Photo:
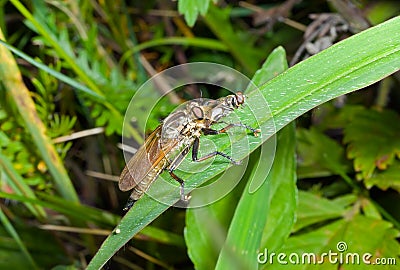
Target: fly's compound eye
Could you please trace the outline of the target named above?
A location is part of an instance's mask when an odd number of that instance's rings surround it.
[[[238,105],[242,105],[245,101],[245,95],[241,92],[237,92],[235,95],[237,102]]]
[[[211,111],[211,120],[215,122],[219,120],[220,118],[224,116],[223,113],[223,112],[222,108],[217,108],[219,107],[215,108]]]

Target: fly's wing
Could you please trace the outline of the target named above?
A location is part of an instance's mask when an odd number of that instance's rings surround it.
[[[121,173],[119,183],[119,187],[121,191],[125,191],[129,190],[133,188],[145,178],[151,171],[155,169],[160,162],[165,158],[165,154],[172,148],[174,144],[174,140],[172,140],[170,144],[161,148],[159,141],[161,135],[162,125],[160,125],[153,131],[145,141],[144,145],[141,146],[135,154],[129,161]]]

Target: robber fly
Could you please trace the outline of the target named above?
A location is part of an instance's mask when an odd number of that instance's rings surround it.
[[[241,92],[215,100],[207,99],[196,99],[188,102],[185,106],[170,114],[148,137],[144,143],[126,165],[120,176],[119,185],[120,190],[125,191],[133,189],[128,202],[124,209],[127,210],[145,193],[150,186],[164,170],[168,171],[172,178],[179,182],[180,186],[180,190],[181,200],[185,201],[184,188],[184,181],[178,176],[174,172],[192,148],[192,160],[195,162],[200,162],[217,155],[224,157],[232,163],[237,165],[239,163],[226,154],[218,151],[212,152],[202,157],[198,157],[198,152],[200,143],[199,139],[201,135],[212,135],[224,133],[229,129],[233,127],[240,127],[245,128],[253,132],[254,136],[258,136],[259,130],[240,123],[227,124],[227,126],[218,130],[210,128],[213,124],[218,123],[221,118],[227,116],[234,110],[240,107],[245,101],[245,95]]]

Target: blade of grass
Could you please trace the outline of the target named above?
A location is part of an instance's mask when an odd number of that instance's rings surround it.
[[[120,65],[122,65],[128,58],[132,57],[132,55],[145,49],[157,46],[168,45],[177,45],[192,46],[214,50],[224,51],[225,53],[229,49],[222,43],[213,39],[203,38],[198,38],[176,37],[168,37],[166,38],[153,39],[146,42],[141,43],[126,52],[121,58]]]
[[[259,50],[255,47],[251,45],[251,43],[238,35],[233,28],[230,22],[229,14],[229,10],[227,9],[222,10],[211,5],[204,19],[205,22],[214,34],[226,45],[233,56],[245,67],[249,74],[253,74],[256,71],[263,56],[263,51]]]
[[[10,45],[2,40],[0,40],[0,44],[8,49],[23,59],[27,61],[27,62],[40,69],[43,70],[49,74],[71,86],[87,94],[96,100],[100,101],[104,101],[105,97],[104,96],[93,91],[89,88],[81,84],[65,75],[50,68],[42,63],[39,62],[35,60],[23,52]]]
[[[35,18],[32,13],[30,13],[20,1],[14,0],[9,0],[27,20],[35,27],[37,31],[54,49],[57,53],[57,56],[65,61],[68,65],[77,75],[88,87],[91,91],[95,93],[101,97],[103,97],[103,92],[97,84],[95,80],[89,76],[87,72],[78,65],[77,59],[60,44],[64,44],[59,41],[55,35],[51,32],[45,24]],[[114,117],[122,123],[123,121],[123,117],[119,111],[115,107],[115,106],[106,100],[102,103],[110,112]],[[142,138],[136,129],[129,127],[128,130],[130,135],[132,135],[137,141],[141,142]],[[4,37],[1,36],[0,39],[4,40]]]
[[[0,190],[0,198],[19,201],[36,205],[51,209],[72,218],[85,222],[92,222],[100,226],[114,226],[119,222],[120,218],[119,216],[108,213],[103,210],[98,209],[83,205],[74,205],[67,201],[60,198],[55,198],[45,194],[41,193],[38,194],[40,199],[34,198],[28,198],[24,196],[2,192]],[[185,246],[183,237],[179,235],[151,226],[148,226],[141,231],[141,236],[136,237],[139,239],[143,238],[148,239],[153,239],[161,243],[181,247]]]
[[[26,54],[12,46],[0,39],[0,45],[2,45],[34,66],[48,73],[61,81],[62,81],[80,91],[90,96],[94,100],[102,103],[106,106],[112,106],[107,103],[104,95],[96,93],[89,88],[82,84],[59,72],[54,70],[43,64],[35,60]],[[139,142],[143,140],[143,139],[137,130],[129,126],[128,129],[128,134],[130,134]],[[122,118],[121,114],[113,108],[111,111],[117,118]]]
[[[1,208],[0,209],[0,219],[4,227],[9,234],[10,234],[17,244],[22,253],[25,257],[33,269],[39,269],[23,242],[19,236],[17,232],[12,225],[5,214],[3,212]]]
[[[102,93],[96,84],[89,76],[85,71],[81,69],[72,57],[66,52],[57,39],[47,27],[47,26],[43,24],[34,17],[32,13],[30,13],[20,1],[14,0],[9,0],[15,7],[36,29],[39,34],[43,36],[47,41],[54,49],[57,53],[58,57],[65,60],[72,70],[74,70],[84,83],[91,89],[96,93],[101,95]]]
[[[15,103],[24,122],[24,126],[26,126],[34,141],[45,163],[53,177],[55,185],[59,193],[65,198],[71,201],[78,202],[78,197],[61,160],[50,139],[46,134],[46,130],[45,126],[39,117],[29,91],[26,87],[23,81],[16,63],[11,53],[4,47],[0,45],[0,59],[3,59],[0,63],[0,78],[7,93]],[[4,41],[4,37],[0,29],[0,39]]]
[[[374,83],[400,69],[400,16],[364,31],[345,40],[308,59],[289,69],[260,87],[261,92],[268,101],[278,131],[286,125],[302,114],[320,104],[339,96],[362,88]],[[104,241],[102,246],[89,264],[88,269],[100,269],[114,253],[137,233],[169,207],[153,200],[146,195],[140,200],[136,203],[121,221],[118,226],[120,233],[111,235]],[[206,171],[199,174],[182,173],[180,176],[185,179],[188,187],[195,188],[227,168],[224,164],[214,162]],[[238,116],[243,120],[252,118],[250,107],[256,109],[266,105],[254,98],[254,94],[249,93],[248,106],[242,111],[238,112]],[[229,145],[236,142],[222,136],[213,140],[221,151],[227,151]],[[248,139],[251,152],[268,139],[267,135],[260,138],[249,137],[237,139]],[[160,189],[160,196],[167,194],[177,194],[174,198],[170,198],[171,206],[179,197],[179,188],[169,188]],[[266,129],[272,120],[268,115],[259,120],[260,128],[268,134]],[[241,157],[243,158],[250,153],[244,151]],[[153,185],[150,189],[161,188],[157,185]],[[258,124],[254,121],[251,125]]]
[[[186,212],[186,225],[184,231],[185,240],[187,247],[187,252],[196,269],[214,269],[221,249],[223,247],[228,229],[234,213],[234,211],[243,190],[245,182],[238,184],[234,189],[221,199],[213,203],[202,207],[188,208]],[[205,201],[209,200],[209,194],[205,194],[195,189],[191,194],[192,198],[189,205],[206,205]],[[235,166],[224,172],[225,179],[234,179],[237,175],[241,175],[244,169],[239,166]]]
[[[218,259],[218,255],[224,245],[226,239],[226,235],[233,217],[234,205],[238,205],[238,200],[243,192],[243,187],[238,194],[232,200],[227,200],[232,194],[232,192],[227,196],[215,203],[200,208],[188,209],[186,216],[185,238],[188,248],[188,253],[196,269],[208,269],[215,268]],[[265,177],[269,168],[266,164],[269,164],[274,155],[276,143],[275,138],[271,138],[268,142],[265,143],[259,153],[252,153],[259,155],[254,160],[255,164],[252,168],[250,177],[247,181],[248,186],[244,190],[253,193],[264,186],[261,192],[269,190],[270,182],[267,182]],[[251,82],[257,85],[263,82],[268,78],[272,78],[288,68],[285,51],[281,48],[277,48],[270,55],[261,68],[257,71]],[[240,172],[233,172],[239,167],[232,167],[225,173],[233,175],[227,179],[234,179]],[[194,191],[192,195],[191,203],[203,199]],[[265,215],[263,219],[262,216],[268,212],[265,210],[258,213],[261,222],[266,220]],[[263,206],[268,206],[267,199],[269,194],[265,193],[263,200]],[[232,212],[226,221],[228,209],[232,209]],[[244,229],[241,233],[245,232],[247,237],[248,230]],[[262,227],[262,223],[256,225]]]
[[[293,123],[278,133],[278,138],[277,151],[271,171],[260,188],[256,192],[252,193],[248,192],[249,184],[243,193],[230,226],[225,244],[221,252],[215,269],[257,269],[257,252],[260,246],[265,225],[269,219],[274,219],[279,220],[283,218],[288,218],[291,222],[284,227],[271,227],[282,231],[276,232],[275,236],[279,236],[280,240],[288,236],[294,221],[294,214],[296,207],[296,196],[295,151],[295,132]],[[282,212],[277,213],[270,208],[278,207],[270,205],[274,193],[280,184],[288,190],[280,190],[278,195],[286,197],[285,207]]]
[[[28,198],[37,199],[34,193],[29,186],[25,183],[23,178],[19,175],[10,162],[5,156],[0,153],[0,165],[3,169],[2,171],[7,175],[4,179],[16,194],[22,195]],[[38,218],[38,220],[45,220],[46,214],[43,208],[34,204],[26,203],[26,207],[30,210],[32,214]]]
[[[296,201],[297,196],[296,179],[295,150],[295,133],[294,122],[278,133],[277,150],[271,170],[268,175],[262,167],[268,164],[268,158],[269,151],[262,151],[258,162],[258,166],[253,167],[250,178],[237,207],[228,232],[227,238],[219,256],[216,269],[257,269],[257,252],[260,246],[263,236],[264,228],[267,224],[271,229],[270,231],[274,241],[282,243],[289,235],[295,219]],[[263,72],[270,71],[265,75],[261,73],[256,74],[254,80],[263,75],[264,78],[275,74],[282,73],[287,67],[286,56],[283,48],[278,48],[271,53],[263,67]],[[254,182],[258,182],[259,187],[254,191]],[[284,204],[280,203],[282,201],[286,202]]]

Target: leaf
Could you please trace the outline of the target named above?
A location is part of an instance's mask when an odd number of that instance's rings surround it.
[[[0,226],[0,269],[50,269],[54,266],[55,262],[60,263],[68,263],[70,259],[66,255],[61,245],[51,232],[46,231],[36,228],[30,224],[25,224],[15,219],[12,222],[14,227],[12,230],[17,231],[19,235],[15,235],[15,232],[10,231],[9,224],[5,226]],[[21,251],[21,244],[25,247],[26,251]],[[24,253],[29,252],[29,255]]]
[[[224,136],[217,137],[212,141],[220,147],[220,151],[225,151],[232,145],[243,139],[250,147],[250,152],[254,150],[270,137],[263,134],[271,135],[269,130],[272,120],[275,124],[277,132],[300,115],[324,102],[336,97],[365,87],[387,76],[400,69],[400,16],[364,31],[336,44],[316,55],[307,59],[277,76],[260,87],[261,94],[267,99],[272,113],[273,119],[268,114],[258,118],[263,135],[259,139],[252,136],[238,137],[230,141]],[[138,201],[134,205],[121,221],[117,228],[120,233],[111,235],[103,242],[102,246],[89,264],[87,269],[99,269],[127,242],[137,233],[164,211],[179,199],[179,187],[163,187],[155,181],[150,190],[157,191],[158,195],[166,204],[162,204],[153,200],[146,195]],[[193,188],[199,186],[226,169],[226,163],[220,162],[214,162],[208,169],[200,174],[182,173],[189,191]],[[256,120],[251,121],[254,117],[249,108],[262,111],[266,104],[257,99],[256,92],[248,92],[248,106],[238,113],[239,118],[251,125],[257,124]],[[242,151],[238,157],[243,158],[249,155],[248,151]]]
[[[295,170],[295,141],[294,122],[281,131],[278,136],[278,140],[277,151],[272,169],[266,178],[263,184],[256,192],[252,193],[248,192],[249,185],[245,188],[236,210],[229,229],[226,241],[217,263],[216,269],[257,269],[257,263],[255,259],[262,240],[267,242],[281,243],[288,237],[295,219],[295,213],[297,192]],[[274,199],[281,199],[285,200],[285,204],[273,205]],[[274,231],[270,230],[263,235],[264,228],[274,228]]]
[[[253,45],[251,41],[251,36],[247,35],[245,38],[241,37],[233,27],[230,21],[230,15],[231,9],[229,8],[222,9],[211,6],[207,14],[204,18],[205,22],[214,34],[227,46],[229,51],[237,60],[247,71],[248,73],[253,74],[257,69],[260,63],[265,56],[265,52],[256,46]],[[262,81],[265,82],[266,80]]]
[[[373,173],[371,177],[369,179],[365,179],[364,182],[367,188],[371,188],[374,186],[376,186],[383,190],[388,190],[386,189],[392,188],[400,192],[400,162],[399,160],[395,160],[392,165],[382,172],[377,172]]]
[[[5,175],[2,175],[2,179],[11,187],[14,193],[25,196],[26,198],[30,198],[35,199],[36,197],[35,193],[32,190],[25,182],[21,175],[16,171],[7,157],[0,153],[0,173]],[[46,214],[45,210],[41,207],[33,204],[26,204],[26,206],[34,216],[35,216],[40,220],[45,218]]]
[[[335,141],[314,128],[309,129],[311,130],[301,129],[297,130],[297,144],[298,160],[299,160],[297,173],[300,178],[320,177],[327,176],[334,174],[338,174],[339,170],[344,172],[348,171],[349,167],[346,163],[345,152],[342,146]]]
[[[26,266],[30,268],[31,267],[35,268],[33,269],[38,269],[38,267],[35,262],[25,245],[18,234],[16,229],[13,226],[1,209],[0,210],[0,220],[8,234],[12,236],[13,240],[14,240],[23,256],[23,260],[27,260]]]
[[[199,14],[204,15],[205,15],[208,9],[209,5],[212,0],[179,0],[178,3],[178,10],[180,14],[183,14],[187,23],[190,27],[193,27]]]
[[[229,225],[231,221],[235,207],[231,206],[236,205],[240,197],[243,188],[237,187],[226,196],[220,200],[207,206],[196,208],[188,208],[186,215],[186,224],[184,234],[186,243],[188,250],[188,254],[196,269],[211,269],[215,268],[219,253],[224,243]],[[199,197],[203,194],[195,191],[191,193],[192,197],[191,201],[198,205],[206,198]],[[233,177],[241,172],[242,168],[237,166],[230,168],[227,172],[227,178]]]
[[[78,202],[78,197],[65,168],[50,139],[46,134],[46,129],[43,123],[40,119],[36,110],[29,91],[23,81],[15,60],[10,52],[2,46],[0,46],[0,57],[2,60],[0,64],[0,79],[7,94],[11,96],[24,122],[24,124],[32,136],[36,146],[53,177],[54,183],[59,193],[65,198],[71,201]],[[3,39],[3,35],[0,30],[0,39]]]
[[[345,196],[346,200],[343,200],[343,196],[339,199],[335,200],[329,200],[319,196],[309,193],[310,192],[299,191],[299,201],[297,213],[297,220],[293,229],[294,231],[298,231],[306,227],[319,222],[325,221],[344,216],[347,207],[357,199],[354,195],[349,195]]]
[[[259,259],[262,263],[261,269],[299,269],[338,269],[340,254],[343,254],[344,262],[340,264],[340,269],[346,270],[353,269],[360,269],[360,265],[367,265],[362,260],[362,256],[367,253],[372,254],[371,265],[376,258],[398,258],[400,251],[400,245],[395,239],[400,235],[398,230],[393,229],[391,223],[381,220],[369,218],[357,214],[347,220],[342,219],[320,228],[300,235],[291,237],[281,249],[276,250],[264,249]],[[393,269],[393,265],[379,265],[384,269]],[[328,256],[329,252],[339,254],[332,257],[331,263]],[[277,260],[278,254],[281,254],[281,264]],[[358,256],[359,263],[351,261],[353,259],[357,260]],[[270,257],[274,251],[276,256]],[[307,260],[302,264],[302,258]],[[349,262],[345,263],[347,257]],[[296,257],[299,261],[296,264]],[[320,261],[324,258],[324,262]],[[332,260],[336,259],[336,263]]]
[[[188,248],[188,252],[191,259],[197,269],[208,269],[215,268],[219,253],[225,241],[225,239],[233,213],[225,209],[236,209],[231,206],[237,204],[243,189],[239,186],[222,199],[215,203],[200,208],[192,209],[188,209],[187,214],[185,233],[185,237]],[[272,77],[286,69],[287,67],[285,52],[281,48],[277,48],[270,56],[259,71],[255,75],[252,82],[256,84],[268,77]],[[254,193],[265,181],[265,176],[267,173],[264,168],[271,158],[268,146],[265,146],[257,159],[258,164],[255,165],[251,177],[248,181],[250,185],[245,189],[245,193]],[[242,168],[236,166],[230,169],[224,174],[228,174],[227,179],[234,179],[235,175],[239,175]],[[192,201],[202,201],[201,195],[194,191]],[[275,140],[270,140],[267,145],[272,144],[274,153],[275,147]],[[244,215],[237,212],[236,215]],[[249,189],[253,186],[255,188]]]
[[[354,159],[354,169],[359,172],[362,179],[368,179],[372,177],[375,169],[386,170],[389,165],[393,164],[395,157],[400,155],[400,118],[398,114],[392,111],[385,110],[381,112],[368,109],[358,109],[353,112],[350,120],[345,127],[344,134],[344,142],[349,144],[347,152],[349,158]]]

